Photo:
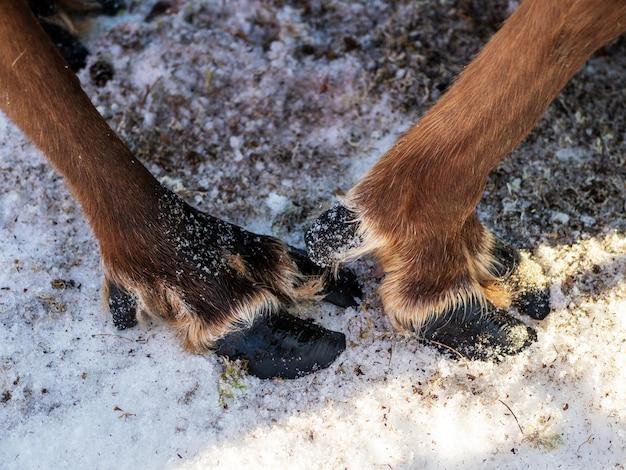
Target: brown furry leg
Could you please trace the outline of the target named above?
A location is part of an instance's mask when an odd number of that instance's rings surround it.
[[[102,245],[102,256],[107,284],[112,284],[128,292],[135,300],[139,320],[146,319],[165,320],[177,330],[186,349],[198,353],[211,347],[215,341],[234,329],[248,327],[258,315],[274,311],[283,303],[306,298],[313,298],[319,288],[319,279],[304,279],[283,244],[274,238],[252,234],[238,227],[195,210],[173,195],[166,192],[159,199],[157,221],[147,224],[152,230],[134,234],[132,244],[114,242],[114,246]],[[133,246],[131,253],[127,246]]]
[[[135,318],[166,321],[177,333],[186,349],[197,354],[214,348],[228,357],[248,359],[250,372],[260,377],[293,378],[329,365],[346,346],[343,334],[329,331],[289,315],[284,310],[284,305],[299,300],[314,299],[324,289],[323,276],[302,274],[291,254],[292,249],[272,237],[252,234],[236,226],[197,211],[172,194],[165,192],[159,197],[157,216],[127,230],[129,239],[113,239],[108,243],[101,240],[102,258],[105,270],[105,294],[116,328],[134,327]]]
[[[380,291],[383,307],[397,330],[420,330],[424,325],[461,305],[472,302],[485,307],[490,304],[500,308],[507,308],[511,302],[509,293],[493,273],[493,267],[501,264],[492,256],[493,236],[473,217],[457,230],[416,236],[411,240],[394,240],[390,237],[380,237],[369,233],[367,222],[361,224],[364,241],[376,240],[369,246],[360,247],[359,253],[371,251],[386,273]]]
[[[326,265],[371,253],[383,268],[385,277],[380,288],[380,294],[384,309],[396,330],[417,332],[421,337],[475,359],[489,359],[518,352],[528,346],[536,337],[535,332],[501,310],[511,305],[511,297],[516,294],[509,280],[515,278],[518,270],[519,257],[514,250],[509,249],[496,240],[473,215],[460,226],[426,230],[418,233],[409,232],[400,237],[380,231],[363,216],[340,206],[328,211],[317,220],[307,234],[306,240],[312,258]]]
[[[483,192],[488,174],[528,133],[565,84],[595,50],[623,33],[626,23],[626,3],[617,1],[586,0],[565,2],[528,1],[523,2],[446,92],[413,127],[406,131],[351,190],[346,203],[356,215],[357,221],[336,231],[344,242],[353,231],[361,234],[362,248],[353,251],[354,256],[370,251],[377,257],[387,274],[381,292],[384,305],[397,328],[410,329],[437,322],[447,313],[456,319],[456,335],[467,337],[467,344],[487,335],[489,344],[513,342],[498,333],[514,323],[510,318],[493,316],[492,327],[478,321],[481,312],[492,307],[490,301],[502,306],[508,304],[508,297],[495,281],[494,248],[475,220],[470,220]],[[347,243],[334,243],[331,231],[323,227],[333,225],[332,217],[322,215],[323,223],[315,230],[334,245],[344,249]],[[523,47],[532,38],[534,48]],[[469,313],[474,328],[467,328]],[[455,339],[452,329],[446,338]],[[517,346],[506,349],[515,353]],[[518,346],[528,341],[515,341]]]

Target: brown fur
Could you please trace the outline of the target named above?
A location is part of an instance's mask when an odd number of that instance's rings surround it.
[[[381,288],[382,303],[395,325],[401,328],[418,327],[431,317],[471,297],[506,306],[509,297],[490,276],[488,268],[491,263],[489,236],[473,215],[488,175],[498,162],[524,138],[562,88],[593,52],[626,30],[626,0],[525,0],[441,99],[410,129],[394,145],[349,193],[346,204],[359,214],[365,245],[358,253],[373,252],[382,265],[386,276]]]
[[[309,296],[321,286],[315,279],[303,279],[281,242],[267,237],[258,248],[264,255],[251,267],[236,253],[224,253],[225,264],[217,274],[207,274],[188,260],[169,234],[190,233],[184,218],[171,220],[167,216],[175,210],[182,213],[179,203],[172,199],[108,126],[81,89],[78,79],[68,68],[23,0],[1,0],[0,5],[0,107],[7,115],[40,150],[63,176],[72,193],[81,205],[99,243],[105,277],[134,295],[137,300],[140,316],[163,320],[171,324],[179,334],[185,347],[192,351],[202,351],[227,332],[248,324],[259,314],[271,312],[284,302]],[[191,240],[201,245],[203,240]]]

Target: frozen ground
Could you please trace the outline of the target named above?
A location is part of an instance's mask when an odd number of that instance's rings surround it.
[[[170,333],[160,325],[118,333],[99,305],[100,272],[96,244],[61,179],[5,119],[0,116],[0,469],[55,468],[622,468],[626,467],[626,173],[625,116],[626,45],[623,40],[598,53],[566,89],[528,140],[498,168],[490,181],[480,210],[485,222],[510,243],[531,249],[550,277],[554,312],[544,322],[532,322],[540,338],[530,350],[500,364],[453,361],[412,339],[394,336],[376,301],[374,268],[365,261],[356,266],[366,283],[367,296],[360,308],[344,311],[325,305],[302,306],[299,313],[348,334],[349,348],[330,369],[292,382],[262,381],[243,375],[211,355],[193,356],[183,353]],[[302,226],[350,186],[397,134],[435,100],[513,6],[503,1],[383,2],[229,0],[225,2],[178,2],[169,12],[144,20],[153,2],[132,5],[131,12],[101,24],[90,36],[91,62],[102,58],[114,65],[115,77],[103,87],[94,86],[87,71],[80,74],[86,90],[111,125],[162,181],[200,208],[251,228],[301,244]]]

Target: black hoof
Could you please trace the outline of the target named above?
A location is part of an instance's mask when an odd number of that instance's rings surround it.
[[[438,320],[433,321],[424,328],[422,337],[443,352],[454,354],[474,360],[499,360],[504,356],[517,354],[525,349],[537,339],[536,332],[522,322],[502,311],[489,307],[483,311],[477,302],[471,301],[464,306],[459,307],[451,313],[442,315]]]
[[[325,267],[331,266],[340,258],[342,254],[361,245],[362,241],[358,234],[358,224],[355,213],[341,205],[335,205],[332,208],[321,214],[307,230],[305,234],[305,242],[310,259],[317,265]]]
[[[327,367],[345,350],[346,345],[345,336],[341,333],[324,329],[309,320],[303,320],[284,312],[257,318],[251,327],[228,334],[216,343],[215,352],[230,359],[242,359],[247,361],[250,374],[262,379],[277,378],[294,379]]]
[[[535,288],[530,288],[519,293],[513,301],[513,306],[519,310],[522,313],[529,316],[534,319],[539,320],[544,320],[551,311],[550,302],[550,293],[549,289]]]
[[[328,302],[343,308],[356,307],[358,303],[356,299],[362,299],[362,291],[356,277],[353,272],[342,267],[338,272],[336,276],[329,272],[322,293],[324,296],[324,300]],[[324,274],[325,269],[312,262],[305,251],[294,247],[289,247],[289,253],[299,270],[305,275],[320,275]]]
[[[114,326],[119,330],[127,329],[136,326],[137,322],[136,315],[136,302],[133,296],[110,281],[108,287],[108,304]]]

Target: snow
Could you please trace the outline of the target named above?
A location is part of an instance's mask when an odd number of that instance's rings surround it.
[[[274,192],[271,192],[266,199],[266,204],[270,209],[273,215],[279,214],[285,211],[289,207],[290,203],[289,199],[281,195]]]
[[[565,148],[557,150],[555,154],[556,159],[562,162],[581,163],[586,158],[588,158],[588,154],[584,149],[578,148]]]
[[[568,112],[554,105],[529,140],[500,166],[489,182],[480,214],[489,226],[515,245],[530,248],[549,279],[554,312],[542,323],[524,319],[538,331],[539,339],[528,351],[498,364],[450,360],[411,337],[394,334],[376,299],[376,268],[367,259],[354,266],[365,283],[365,299],[358,309],[341,310],[328,305],[301,305],[294,312],[347,334],[348,348],[331,368],[295,381],[263,381],[238,373],[211,354],[197,356],[184,353],[170,331],[159,325],[117,332],[99,303],[101,272],[95,240],[61,179],[4,116],[0,116],[0,469],[53,468],[511,468],[624,468],[626,461],[626,242],[624,227],[624,77],[623,42],[591,61],[559,98]],[[365,10],[352,2],[330,1],[324,10],[315,1],[309,14],[284,2],[235,1],[231,2],[181,2],[177,11],[145,23],[149,2],[102,24],[89,39],[93,57],[110,59],[117,74],[103,89],[91,85],[87,71],[79,75],[87,92],[113,127],[163,183],[205,211],[301,246],[303,227],[352,185],[405,127],[431,103],[439,87],[474,54],[481,36],[456,15],[450,1],[415,6],[415,2],[371,2]],[[409,22],[421,36],[418,56],[383,60],[397,52],[393,42],[376,42],[381,29],[408,28]],[[342,39],[352,34],[365,46],[345,52]],[[424,61],[431,47],[444,52],[433,63]],[[303,42],[314,45],[313,55],[298,52]],[[494,2],[505,11],[511,2]]]

